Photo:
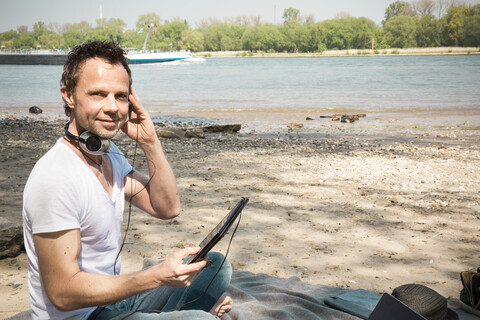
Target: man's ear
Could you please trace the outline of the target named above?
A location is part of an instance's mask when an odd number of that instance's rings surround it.
[[[62,86],[60,89],[62,97],[66,104],[72,109],[73,109],[75,104],[74,101],[74,97],[72,93],[67,90],[66,86]]]

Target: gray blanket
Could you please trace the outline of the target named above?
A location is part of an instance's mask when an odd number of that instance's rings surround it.
[[[335,319],[344,320],[359,320],[360,318],[333,309],[324,305],[323,301],[326,297],[333,296],[346,292],[345,289],[320,285],[312,285],[302,282],[296,277],[285,279],[273,277],[265,274],[256,274],[238,271],[233,273],[231,284],[227,291],[234,301],[233,309],[221,318],[227,320],[258,320],[266,319],[273,320],[286,319],[325,320]],[[463,311],[457,307],[453,306],[461,320],[478,320],[479,318]],[[31,319],[30,311],[26,311],[8,319],[21,320]]]
[[[325,297],[334,296],[343,293],[344,289],[319,285],[311,285],[300,281],[298,277],[293,277],[286,279],[277,278],[263,274],[254,274],[247,272],[234,272],[230,286],[226,292],[234,299],[234,306],[230,312],[222,317],[222,319],[235,320],[272,319],[314,319],[316,320],[321,319],[360,320],[358,318],[336,310],[324,305],[323,301]]]

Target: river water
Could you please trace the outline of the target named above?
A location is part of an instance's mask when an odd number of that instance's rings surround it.
[[[154,116],[177,116],[187,118],[221,118],[228,119],[237,118],[244,121],[275,117],[286,121],[300,119],[289,115],[310,115],[341,113],[364,113],[368,115],[421,114],[429,118],[454,115],[478,116],[480,108],[480,55],[441,55],[437,56],[367,56],[296,58],[195,58],[191,60],[169,63],[132,66],[133,84],[143,103]],[[31,106],[36,105],[46,110],[46,114],[59,115],[63,112],[59,89],[62,66],[24,66],[0,65],[0,112],[3,117],[13,114],[23,114]]]

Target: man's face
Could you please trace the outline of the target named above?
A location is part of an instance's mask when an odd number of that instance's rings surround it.
[[[87,60],[80,71],[80,75],[73,98],[73,103],[72,118],[71,122],[76,130],[84,129],[103,138],[111,139],[123,125],[127,117],[129,102],[129,79],[128,74],[124,67],[120,64],[111,65],[104,60],[97,58]]]

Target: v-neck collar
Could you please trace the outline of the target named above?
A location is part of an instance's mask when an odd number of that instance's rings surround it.
[[[68,149],[71,153],[72,152],[75,156],[76,161],[80,162],[83,169],[85,172],[85,170],[89,172],[88,174],[92,175],[94,179],[98,185],[103,191],[105,196],[109,199],[112,204],[116,202],[117,198],[117,184],[115,183],[114,164],[109,154],[108,153],[106,154],[109,158],[112,168],[112,195],[109,194],[102,184],[99,179],[95,174],[89,167],[80,157],[79,155],[66,144],[61,141],[64,137],[60,138],[58,142]]]

